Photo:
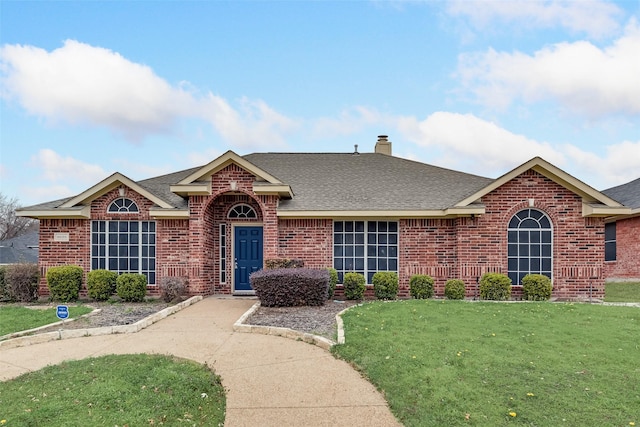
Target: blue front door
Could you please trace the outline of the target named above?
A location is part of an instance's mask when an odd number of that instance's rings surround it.
[[[234,291],[239,292],[243,292],[252,291],[249,279],[251,273],[262,269],[263,263],[263,228],[258,226],[236,226],[234,236],[235,251],[234,255],[235,261]]]

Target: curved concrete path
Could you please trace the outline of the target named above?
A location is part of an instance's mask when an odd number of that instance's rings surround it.
[[[234,332],[233,323],[254,304],[254,300],[209,297],[137,333],[86,337],[55,341],[18,348],[0,349],[0,382],[21,374],[64,361],[111,354],[142,353],[170,354],[208,364],[220,375],[227,392],[227,410],[225,426],[399,426],[380,393],[346,363],[336,359],[325,350],[303,342],[277,336]]]

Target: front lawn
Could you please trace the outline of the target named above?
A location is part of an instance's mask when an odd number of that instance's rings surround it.
[[[385,395],[394,414],[407,426],[492,426],[515,425],[538,426],[619,426],[640,425],[640,309],[632,307],[615,307],[585,304],[464,302],[460,301],[410,300],[395,302],[374,302],[349,310],[344,316],[346,344],[333,347],[335,354],[357,366]]]
[[[219,378],[208,367],[193,362],[160,355],[113,355],[63,363],[23,375],[0,385],[0,421],[3,427],[22,426],[43,426],[52,427],[181,425],[218,426],[223,424],[225,415],[225,394]]]
[[[640,282],[610,282],[605,284],[605,297],[604,301],[609,302],[640,302]]]
[[[31,309],[20,306],[6,305],[0,307],[0,336],[16,332],[22,331],[57,322],[61,320],[56,315],[56,307],[44,309]],[[92,311],[91,308],[84,306],[69,306],[69,318],[75,318]]]

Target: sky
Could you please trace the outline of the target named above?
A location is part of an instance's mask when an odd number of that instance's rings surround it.
[[[640,0],[615,2],[598,0],[420,1],[0,1],[0,6],[0,192],[26,206],[78,194],[117,171],[136,181],[205,164],[230,149],[241,155],[256,152],[354,152],[373,152],[378,135],[388,135],[397,156],[496,179],[537,155],[600,191],[640,177]]]

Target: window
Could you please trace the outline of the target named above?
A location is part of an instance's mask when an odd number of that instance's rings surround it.
[[[92,221],[91,250],[91,269],[105,269],[119,273],[139,273],[146,275],[148,284],[155,284],[155,252],[156,224],[152,221]]]
[[[542,211],[535,209],[525,209],[513,216],[508,225],[508,274],[514,285],[520,285],[523,277],[528,274],[542,274],[552,278],[552,231],[550,219]]]
[[[109,213],[135,213],[139,212],[138,207],[135,202],[127,198],[120,198],[115,200],[109,205],[108,210]]]
[[[338,272],[339,282],[343,281],[344,273],[355,272],[363,274],[370,284],[373,276],[377,271],[389,271],[398,272],[398,223],[389,221],[334,221],[334,267]]]
[[[220,253],[219,258],[219,277],[220,283],[226,283],[226,224],[219,224],[219,249]]]
[[[244,204],[240,204],[235,206],[229,211],[228,218],[232,219],[245,218],[255,219],[257,216],[256,212],[251,206]]]
[[[605,261],[615,261],[617,256],[616,237],[616,222],[610,223],[605,223]]]

